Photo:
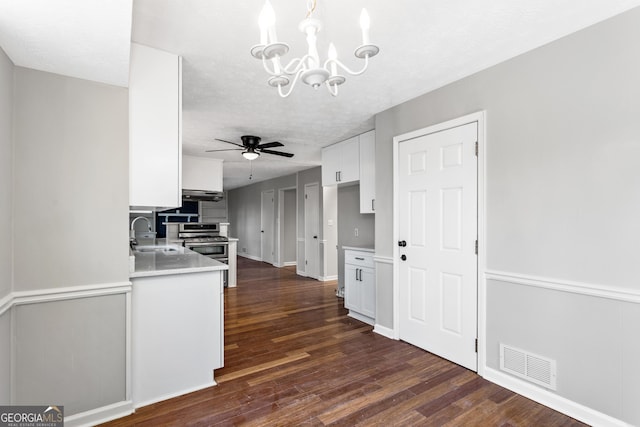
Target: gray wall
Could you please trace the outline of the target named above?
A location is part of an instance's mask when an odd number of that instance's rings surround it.
[[[13,184],[12,143],[13,72],[15,67],[0,47],[0,219],[0,236],[4,236],[0,241],[0,301],[12,291],[12,250]],[[4,343],[0,347],[0,404],[6,404],[10,402],[11,343],[11,320],[10,311],[6,311],[5,314],[0,314],[0,342]]]
[[[279,197],[278,190],[282,188],[296,187],[296,174],[286,176],[261,182],[228,191],[228,200],[227,200],[229,220],[229,236],[238,238],[238,254],[260,259],[261,255],[261,192],[274,189],[274,203],[277,210]],[[273,229],[277,231],[277,213],[274,217]]]
[[[44,291],[57,288],[128,283],[128,98],[127,89],[16,67],[14,93],[14,233],[21,237],[14,242],[14,291]],[[124,324],[126,316],[125,297],[120,295],[78,299],[58,302],[41,302],[14,308],[16,323],[12,326],[15,343],[15,404],[33,403],[33,395],[44,401],[58,401],[63,396],[66,416],[125,400],[125,371],[123,367],[126,339]],[[55,349],[46,346],[46,351],[24,351],[37,342],[42,342],[42,330],[51,330]],[[45,362],[54,369],[44,370],[40,366]]]
[[[283,263],[296,262],[296,205],[297,193],[295,189],[293,189],[284,191],[284,211],[281,220],[281,230],[282,234],[281,239],[281,262]]]
[[[635,41],[640,39],[640,9],[636,9],[405,103],[376,116],[376,255],[392,257],[392,137],[480,110],[487,111],[486,178],[486,269],[633,290],[640,290],[637,243],[640,232],[640,177],[638,170],[640,154],[640,59]],[[555,358],[558,363],[558,394],[635,425],[640,425],[640,395],[640,383],[627,378],[640,378],[639,368],[631,360],[640,360],[640,350],[636,339],[640,305],[537,288],[489,281],[487,288],[487,364],[498,369],[498,342],[511,343],[534,353]],[[391,269],[377,270],[377,324],[393,327]]]
[[[338,265],[338,279],[340,288],[344,288],[344,246],[370,248],[374,248],[375,232],[375,216],[372,214],[360,214],[360,205],[359,192],[360,186],[357,184],[338,188]],[[358,237],[355,236],[355,229],[358,228]]]

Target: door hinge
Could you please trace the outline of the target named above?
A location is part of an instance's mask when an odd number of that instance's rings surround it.
[[[308,263],[307,259],[306,261],[305,259],[305,265],[309,264]]]
[[[477,140],[475,143],[475,155],[478,156],[479,149],[479,145]]]
[[[305,193],[305,199],[309,198],[308,197],[307,193],[306,195]]]
[[[478,240],[476,240],[475,243],[475,254],[478,255]]]
[[[475,342],[475,351],[477,354],[478,350],[478,340],[476,337]]]

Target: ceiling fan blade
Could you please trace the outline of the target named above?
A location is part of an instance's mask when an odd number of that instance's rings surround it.
[[[206,152],[212,152],[229,151],[241,151],[245,149],[243,148],[237,148],[233,149],[223,149],[209,150],[204,151]]]
[[[259,150],[263,153],[271,154],[290,158],[294,156],[294,154],[290,153],[276,151],[268,150]]]
[[[236,145],[236,146],[244,148],[244,145],[237,143],[220,139],[216,138],[215,139],[215,140],[231,144]]]
[[[261,144],[256,147],[259,149],[276,147],[281,147],[285,145],[279,142],[275,141],[273,142],[272,142]]]

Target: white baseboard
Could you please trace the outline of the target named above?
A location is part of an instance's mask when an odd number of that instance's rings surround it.
[[[373,326],[375,323],[374,319],[356,312],[350,310],[348,314],[348,316],[368,324]]]
[[[485,366],[483,377],[487,380],[499,385],[521,395],[567,415],[571,417],[593,426],[628,427],[633,427],[621,420],[620,420],[560,396],[543,388],[534,385],[492,368]]]
[[[374,332],[390,339],[396,339],[394,336],[394,330],[375,323],[373,331]]]
[[[238,251],[237,255],[242,257],[250,259],[256,261],[261,262],[263,261],[260,257],[251,255],[244,253],[239,253]]]
[[[140,402],[136,402],[133,406],[137,409],[141,407],[146,406],[162,401],[174,398],[183,395],[197,391],[201,390],[208,387],[217,386],[217,382],[213,381],[193,387],[179,391],[159,396],[158,397]]]
[[[332,276],[322,276],[318,279],[321,281],[330,281],[337,280],[338,278],[337,274]]]
[[[295,261],[286,261],[288,262],[283,262],[282,265],[285,266],[296,266],[297,264],[297,262]]]
[[[123,401],[114,404],[102,407],[65,417],[64,422],[66,427],[94,426],[103,423],[130,415],[134,412],[133,403],[132,401]]]

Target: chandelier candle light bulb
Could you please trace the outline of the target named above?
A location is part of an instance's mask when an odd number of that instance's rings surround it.
[[[334,44],[331,42],[329,45],[328,54],[328,58],[330,62],[331,68],[331,77],[336,76],[337,74],[337,66],[336,62],[337,58],[337,52]]]
[[[362,45],[366,45],[370,44],[369,32],[370,26],[370,18],[367,11],[364,7],[361,12],[360,19],[360,25],[362,32]]]
[[[276,22],[275,12],[269,0],[266,0],[259,17],[259,24],[261,31],[261,44],[265,45],[268,43],[277,43],[277,38],[275,28],[275,20]],[[268,35],[268,41],[267,38],[267,33]]]
[[[269,0],[266,0],[261,12],[259,20],[260,36],[260,44],[251,47],[252,56],[262,61],[265,71],[271,76],[268,81],[269,85],[277,89],[280,96],[286,98],[291,94],[297,81],[301,80],[306,84],[316,89],[324,83],[330,94],[334,96],[338,96],[338,86],[346,81],[345,77],[338,74],[338,66],[349,74],[356,76],[365,72],[368,67],[368,60],[379,53],[379,47],[370,43],[369,33],[370,25],[370,19],[366,9],[362,10],[360,17],[360,25],[362,32],[362,45],[355,50],[354,55],[360,59],[364,59],[364,67],[358,71],[354,71],[338,60],[335,46],[331,43],[329,49],[328,58],[323,64],[320,60],[317,45],[317,35],[323,27],[321,21],[312,17],[316,7],[317,0],[308,0],[306,17],[299,25],[299,30],[306,35],[306,39],[308,46],[307,54],[299,58],[295,58],[286,65],[282,66],[281,59],[289,50],[288,44],[277,41],[275,29],[275,12]],[[291,84],[286,94],[281,88]],[[269,63],[269,59],[273,64],[272,69]]]

